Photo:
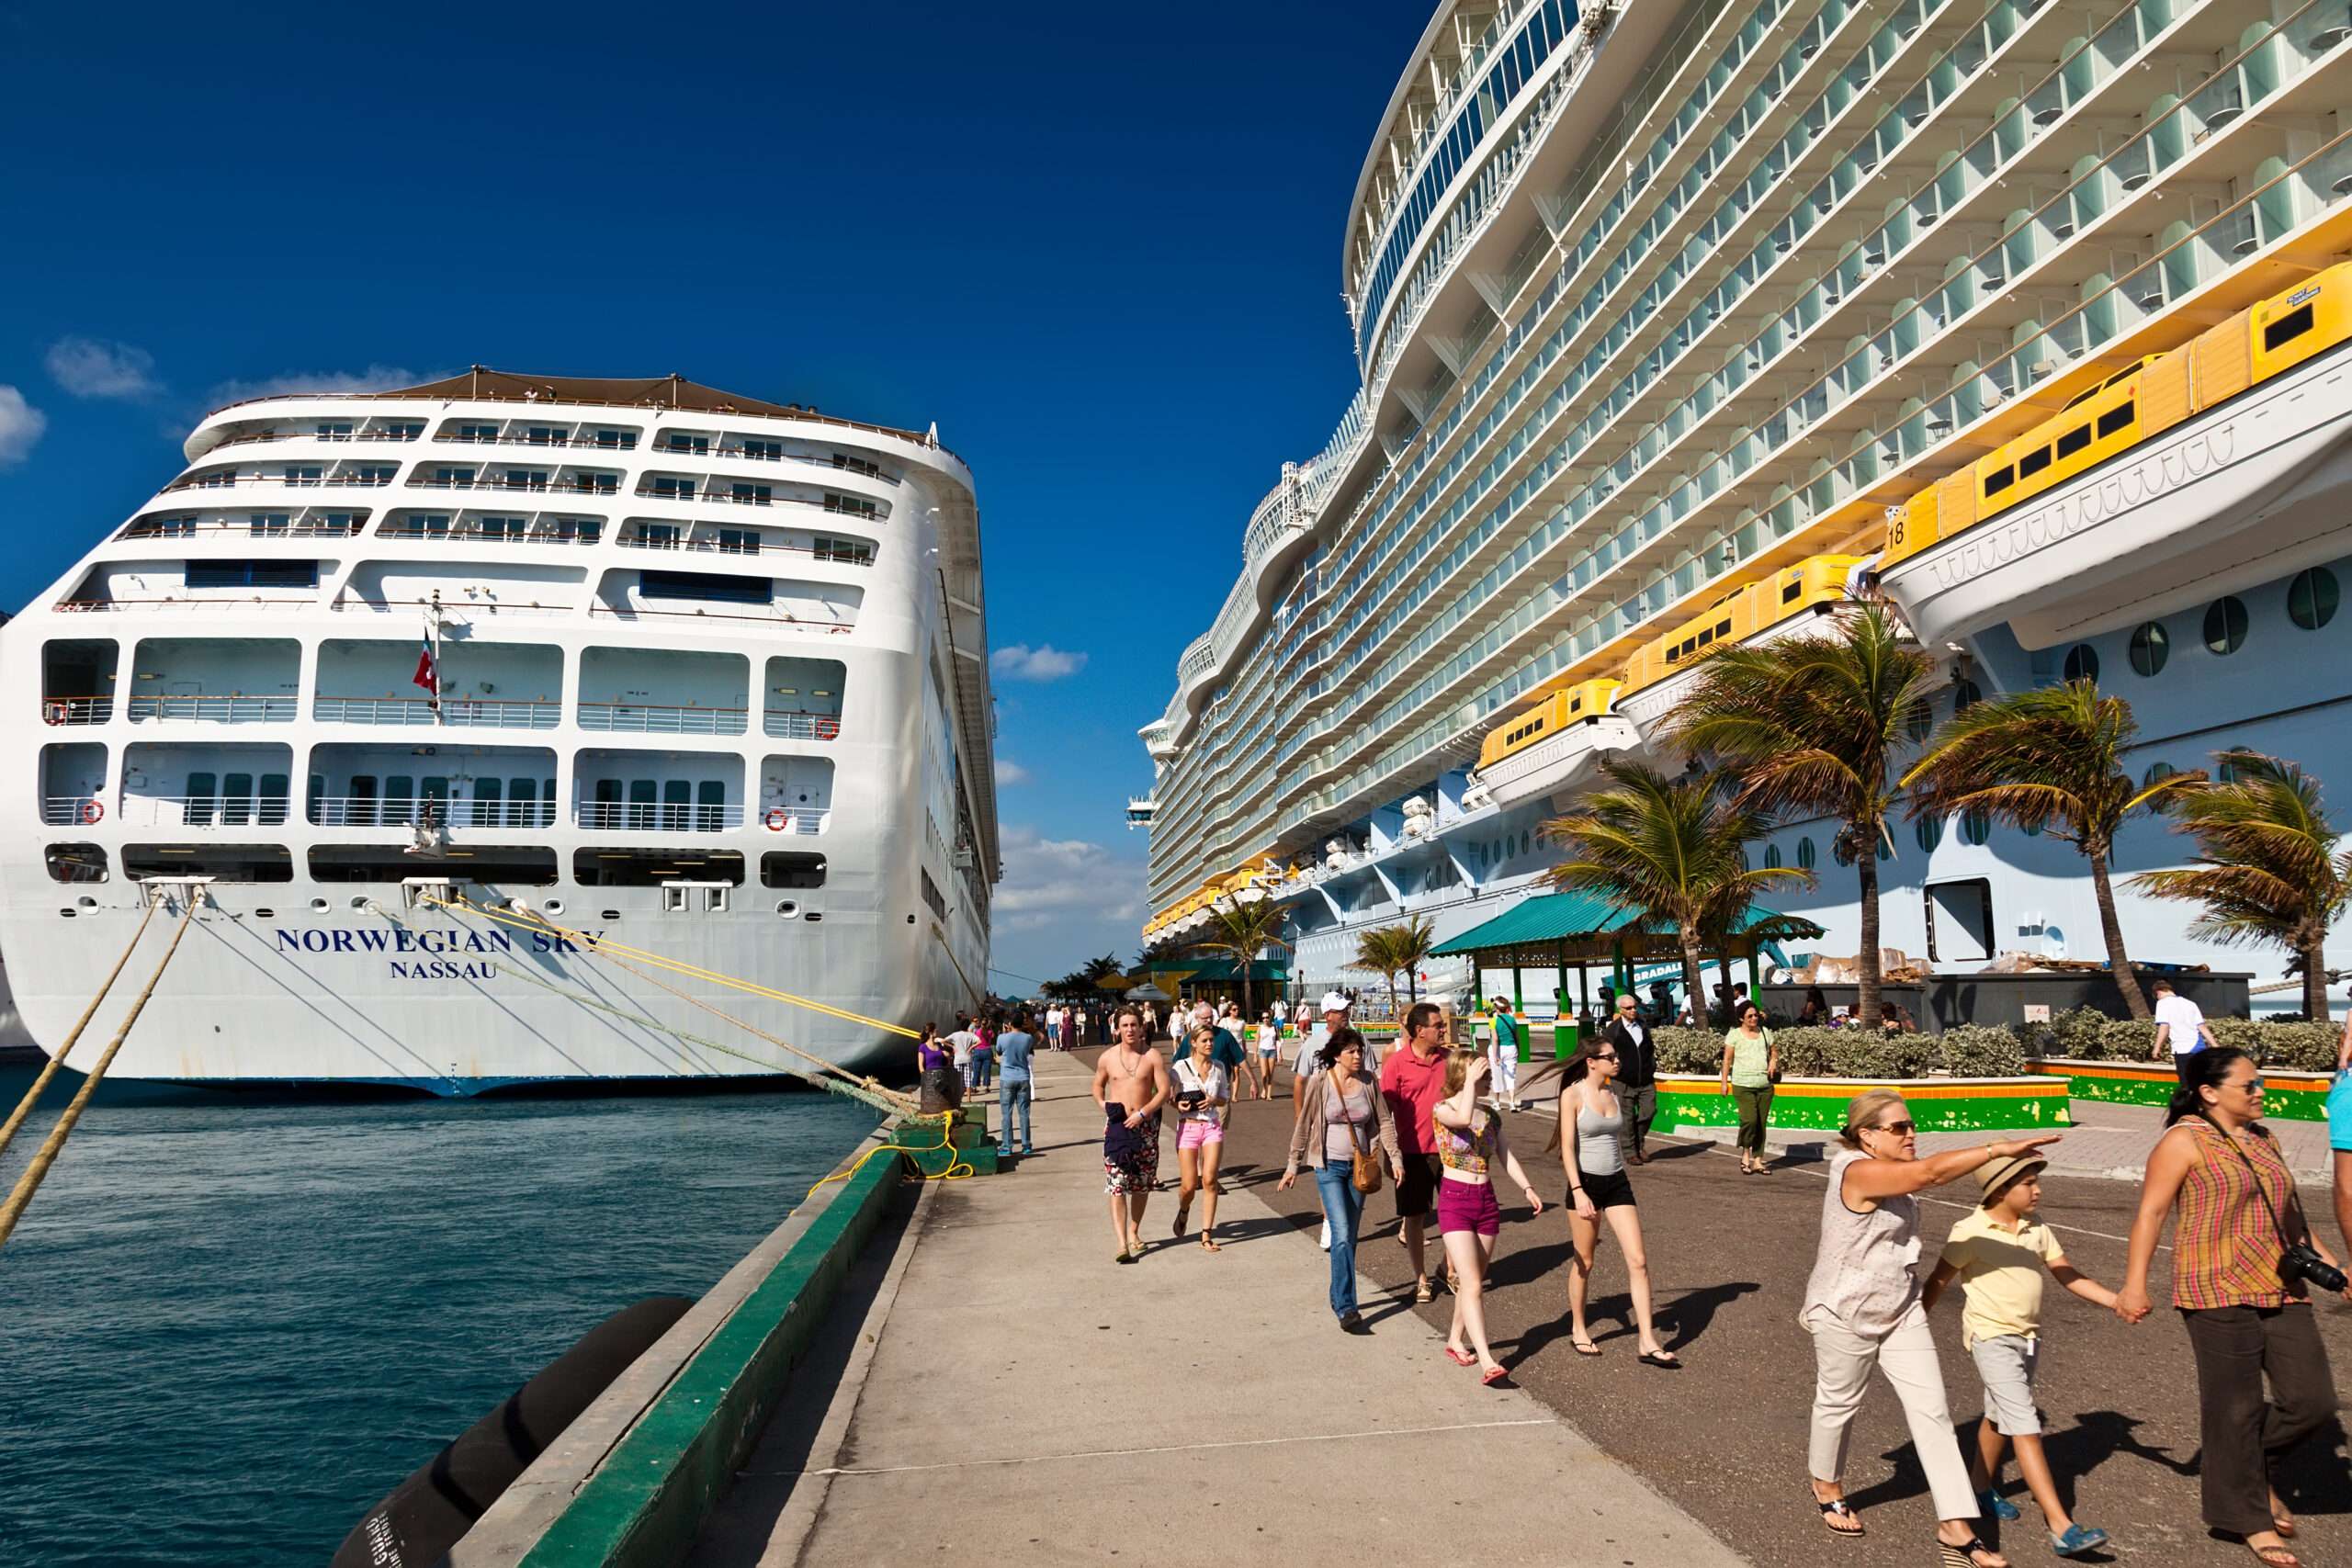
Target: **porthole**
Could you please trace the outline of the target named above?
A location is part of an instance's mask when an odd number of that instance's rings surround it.
[[[2161,671],[2168,658],[2168,635],[2160,622],[2147,622],[2136,627],[2131,637],[2128,649],[2130,663],[2135,673],[2144,678],[2152,678]]]
[[[777,901],[775,907],[775,911],[778,916],[789,919],[797,914],[798,908],[797,901],[786,899]]]
[[[542,906],[544,912],[549,916],[557,916],[562,913],[565,906],[560,898],[548,898]]]
[[[254,912],[256,918],[266,919],[275,919],[276,915],[273,908],[256,908]],[[91,905],[92,901],[85,899],[84,903],[85,907]]]
[[[1833,858],[1839,866],[1853,865],[1855,857],[1843,840],[1833,840]]]
[[[365,911],[369,906],[370,900],[366,895],[355,895],[349,900],[349,908],[356,911]]]
[[[2215,776],[2221,784],[2236,784],[2240,780],[2240,772],[2235,762],[2225,758],[2219,761]]]
[[[1953,683],[1953,712],[1956,716],[1982,699],[1982,691],[1972,680],[1962,678]]]
[[[1962,814],[1960,834],[1962,843],[1980,847],[1988,841],[1991,821],[1988,812],[1979,809],[1971,809]]]
[[[2234,596],[2225,596],[2210,605],[2204,617],[2203,629],[2205,646],[2216,656],[2227,656],[2238,650],[2245,640],[2249,621],[2248,614],[2243,602]]]
[[[1932,815],[1919,818],[1915,825],[1915,837],[1922,851],[1932,852],[1939,844],[1944,829],[1941,817]]]
[[[2316,630],[2330,623],[2340,604],[2340,589],[2335,575],[2325,568],[2312,568],[2299,573],[2290,582],[2288,599],[2290,618],[2297,626],[2306,630]]]
[[[616,922],[621,919],[620,911],[616,909],[606,909],[602,911],[602,919],[608,922]]]
[[[2098,681],[2099,665],[2096,650],[2087,643],[2075,645],[2068,652],[2064,662],[2064,678],[2067,682],[2086,681],[2094,683]]]
[[[1923,698],[1912,704],[1905,720],[1907,734],[1914,743],[1924,742],[1933,728],[1932,708],[1927,699]]]
[[[310,909],[315,913],[326,913],[330,908],[328,900],[322,897],[314,897],[310,900]]]
[[[2021,829],[2027,837],[2038,837],[2044,830],[2040,823],[2028,823],[2021,825]]]
[[[1889,862],[1894,857],[1891,843],[1885,835],[1882,833],[1879,840],[1877,849],[1877,859],[1883,863]]]
[[[2142,777],[2143,788],[2151,787],[2177,772],[2170,763],[2158,760],[2148,766]]]
[[[1796,849],[1797,865],[1802,869],[1809,871],[1814,869],[1816,863],[1816,852],[1812,840],[1808,836],[1800,838]]]
[[[1782,860],[1778,845],[1768,845],[1765,853],[1765,864],[1768,869],[1779,869],[1782,867]]]

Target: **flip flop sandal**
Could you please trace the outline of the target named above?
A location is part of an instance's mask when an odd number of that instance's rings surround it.
[[[1200,1245],[1203,1249],[1213,1253],[1221,1252],[1221,1245],[1214,1241],[1204,1235],[1202,1239]]]
[[[1571,1348],[1578,1355],[1589,1357],[1600,1357],[1602,1353],[1599,1348],[1589,1339],[1580,1340],[1571,1337]]]
[[[1509,1377],[1508,1368],[1498,1365],[1482,1374],[1480,1381],[1483,1386],[1492,1387],[1506,1382]]]
[[[1643,1364],[1665,1370],[1680,1370],[1682,1364],[1668,1352],[1640,1352],[1636,1359]]]
[[[1476,1357],[1472,1354],[1455,1349],[1449,1346],[1444,1348],[1444,1354],[1456,1364],[1464,1368],[1476,1365]]]
[[[1988,1556],[1996,1555],[1991,1548],[1973,1535],[1965,1545],[1956,1545],[1937,1540],[1942,1563],[1948,1568],[1984,1568],[1977,1561],[1979,1553]]]
[[[1189,1217],[1189,1207],[1180,1207],[1176,1212],[1170,1235],[1180,1239],[1184,1233]]]
[[[1813,1498],[1822,1516],[1825,1526],[1832,1534],[1843,1538],[1860,1538],[1866,1533],[1856,1513],[1843,1497],[1824,1502],[1816,1495]],[[1852,1528],[1845,1528],[1832,1522],[1833,1518],[1848,1520]]]
[[[1414,1295],[1415,1303],[1429,1303],[1434,1300],[1434,1292],[1430,1283],[1425,1279],[1417,1283]]]

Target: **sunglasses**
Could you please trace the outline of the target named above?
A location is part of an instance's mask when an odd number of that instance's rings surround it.
[[[1614,1051],[1604,1053],[1596,1052],[1591,1054],[1589,1059],[1598,1061],[1615,1061],[1619,1059],[1618,1055]]]
[[[1880,1124],[1864,1130],[1887,1133],[1901,1136],[1912,1135],[1916,1131],[1916,1124],[1914,1121],[1906,1119]]]
[[[2238,1089],[2242,1091],[2259,1094],[2264,1091],[2264,1080],[2257,1076],[2240,1083],[2230,1084],[2226,1083],[2220,1087]]]

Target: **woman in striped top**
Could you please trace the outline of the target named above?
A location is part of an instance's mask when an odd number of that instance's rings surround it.
[[[2184,1057],[2165,1134],[2149,1157],[2117,1312],[2135,1324],[2151,1311],[2147,1281],[2166,1214],[2177,1208],[2173,1295],[2187,1326],[2197,1366],[2202,1429],[2201,1513],[2210,1529],[2240,1537],[2258,1561],[2271,1568],[2299,1568],[2300,1560],[2284,1541],[2296,1533],[2293,1517],[2269,1483],[2270,1462],[2327,1424],[2338,1406],[2332,1376],[2304,1284],[2283,1279],[2278,1265],[2290,1237],[2326,1250],[2304,1222],[2293,1179],[2270,1134],[2260,1124],[2264,1088],[2255,1062],[2241,1049],[2215,1047]],[[2264,1373],[2270,1378],[2271,1400],[2264,1399]]]

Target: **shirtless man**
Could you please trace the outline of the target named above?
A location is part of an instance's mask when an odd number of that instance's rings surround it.
[[[1113,1017],[1114,1042],[1099,1059],[1091,1092],[1105,1113],[1104,1164],[1109,1209],[1120,1247],[1115,1261],[1125,1265],[1137,1261],[1143,1250],[1141,1224],[1147,1202],[1156,1182],[1159,1146],[1159,1109],[1171,1094],[1169,1073],[1159,1054],[1148,1044],[1141,1012],[1133,1006],[1121,1006]]]

